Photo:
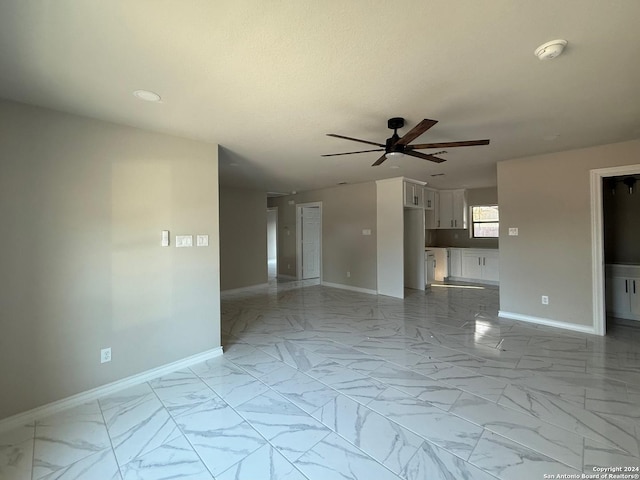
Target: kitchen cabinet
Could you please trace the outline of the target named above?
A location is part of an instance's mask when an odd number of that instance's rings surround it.
[[[435,281],[445,281],[448,276],[448,249],[439,247],[428,247],[426,250],[433,253],[435,261],[434,264],[435,267],[434,276]]]
[[[413,182],[404,181],[404,207],[420,208],[424,208],[423,193],[424,188],[422,184],[413,183]]]
[[[437,193],[435,190],[428,188],[424,188],[423,190],[423,194],[424,208],[427,210],[433,210],[435,207],[435,197]]]
[[[436,259],[434,253],[430,251],[425,251],[425,272],[426,286],[428,287],[435,281]]]
[[[448,278],[454,280],[471,281],[481,283],[494,284],[498,284],[499,280],[499,252],[495,249],[448,248],[449,265]]]
[[[458,249],[450,248],[448,251],[448,277],[462,277],[462,249]]]
[[[498,251],[469,249],[463,252],[462,267],[462,278],[494,282],[499,281],[499,270]]]
[[[614,317],[635,320],[640,320],[640,265],[631,265],[614,264],[606,266],[606,302],[607,312]]]
[[[439,193],[439,220],[437,228],[444,229],[465,229],[467,220],[467,211],[466,190],[441,190]]]
[[[425,228],[431,230],[439,228],[440,219],[439,204],[439,192],[434,190],[430,190],[432,198],[432,209],[425,208]],[[428,202],[429,198],[424,199]]]

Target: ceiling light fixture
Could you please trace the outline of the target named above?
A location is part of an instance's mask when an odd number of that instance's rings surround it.
[[[390,160],[403,158],[406,155],[402,152],[394,151],[390,152],[387,152],[385,155],[386,158]]]
[[[541,45],[535,49],[534,54],[541,60],[547,60],[552,59],[558,56],[562,53],[568,42],[562,39],[554,40],[553,41],[547,42]]]
[[[145,90],[137,90],[133,92],[133,94],[138,99],[150,102],[156,102],[156,103],[161,101],[161,97],[157,93]]]

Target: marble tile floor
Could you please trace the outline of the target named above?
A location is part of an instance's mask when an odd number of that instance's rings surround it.
[[[629,323],[611,324],[608,336],[603,338],[497,318],[498,290],[493,287],[467,289],[462,285],[441,285],[426,293],[409,290],[404,300],[327,288],[312,282],[271,282],[267,287],[222,295],[222,322],[224,355],[7,432],[0,433],[0,480],[78,479],[107,480],[213,479],[218,480],[363,480],[542,479],[546,475],[593,473],[596,467],[640,467],[640,329]]]

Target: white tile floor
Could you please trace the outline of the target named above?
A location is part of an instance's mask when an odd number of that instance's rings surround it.
[[[606,339],[498,319],[498,291],[494,288],[467,288],[436,286],[428,293],[410,291],[404,300],[360,294],[299,282],[273,283],[254,292],[222,295],[225,355],[0,435],[0,479],[101,479],[332,480],[544,479],[544,474],[594,472],[594,467],[639,467],[640,387],[640,329],[617,323]]]

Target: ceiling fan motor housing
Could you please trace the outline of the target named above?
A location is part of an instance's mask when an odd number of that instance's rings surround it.
[[[386,140],[385,153],[396,152],[404,153],[404,145],[400,145],[396,144],[400,138],[397,133],[397,129],[404,127],[404,118],[400,117],[393,117],[388,120],[388,128],[394,130],[394,134]]]
[[[396,130],[401,128],[404,127],[404,118],[400,117],[393,117],[388,120],[388,128],[391,129]]]

